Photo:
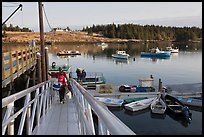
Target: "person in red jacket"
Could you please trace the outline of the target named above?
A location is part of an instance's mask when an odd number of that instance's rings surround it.
[[[58,79],[58,83],[60,84],[59,95],[60,99],[60,103],[63,103],[64,105],[65,88],[66,87],[64,86],[69,85],[69,80],[66,74],[62,69],[63,68],[59,67],[59,72],[51,73],[53,74],[49,73],[48,73],[50,76],[55,77]]]

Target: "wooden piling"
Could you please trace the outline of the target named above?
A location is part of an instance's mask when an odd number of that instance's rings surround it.
[[[48,47],[45,47],[45,59],[46,73],[46,80],[48,80],[48,77],[49,65],[48,52]]]
[[[42,77],[41,64],[41,57],[40,53],[37,53],[37,62],[38,76],[38,84],[42,82]]]
[[[159,81],[159,92],[162,93],[162,83],[160,78]]]

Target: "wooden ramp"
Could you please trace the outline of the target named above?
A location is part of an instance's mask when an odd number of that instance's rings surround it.
[[[69,98],[69,97],[70,96],[66,95],[66,99],[64,104],[60,104],[59,100],[59,96],[60,95],[56,94],[51,109],[49,109],[45,117],[41,120],[40,125],[40,126],[33,131],[33,135],[80,135],[80,133],[77,116],[76,109],[73,98]]]

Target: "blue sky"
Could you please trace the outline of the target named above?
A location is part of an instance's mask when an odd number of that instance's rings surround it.
[[[49,22],[51,27],[66,27],[68,26],[72,29],[82,29],[82,27],[95,25],[108,24],[113,23],[118,24],[131,23],[143,25],[152,24],[157,25],[182,27],[186,26],[190,27],[194,26],[202,28],[202,2],[43,2],[45,11]],[[39,31],[39,19],[38,2],[2,2],[2,22],[17,8],[19,4],[23,5],[22,11],[18,11],[7,21],[6,25],[12,24],[15,26],[17,25],[21,27],[23,26],[34,30],[35,31]],[[44,30],[49,32],[49,27],[44,14]]]

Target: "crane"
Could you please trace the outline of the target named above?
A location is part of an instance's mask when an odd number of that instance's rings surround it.
[[[16,10],[2,23],[2,26],[9,20],[14,13],[15,13],[21,8],[22,11],[22,6],[24,5],[20,4]]]

